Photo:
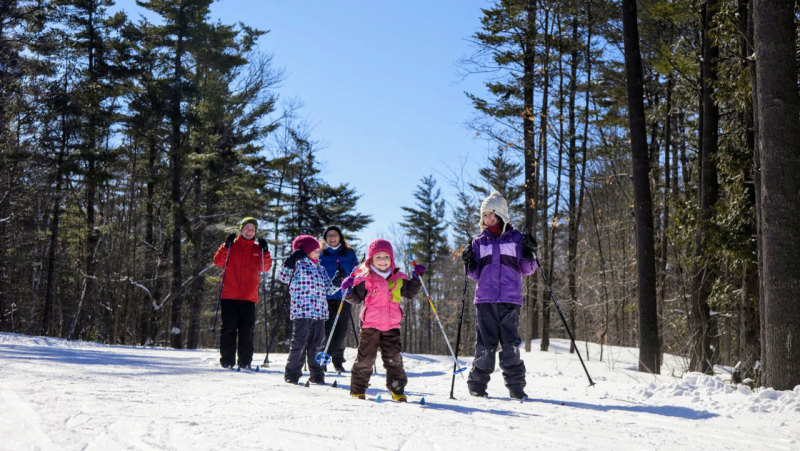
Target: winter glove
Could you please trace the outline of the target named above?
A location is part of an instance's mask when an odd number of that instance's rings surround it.
[[[226,237],[225,246],[226,248],[230,248],[234,241],[237,235],[236,233],[231,233]]]
[[[523,236],[522,246],[523,248],[523,257],[529,260],[534,260],[537,250],[537,240],[526,232]]]
[[[297,261],[305,257],[306,253],[301,249],[296,249],[285,261],[283,265],[291,269],[294,269]]]
[[[413,276],[416,277],[422,277],[426,271],[426,267],[425,266],[420,264],[416,264],[413,269]]]
[[[340,289],[343,291],[350,290],[354,286],[355,278],[354,276],[349,276],[341,282]]]
[[[257,242],[263,253],[269,253],[267,241],[263,238],[258,238]]]
[[[472,247],[472,243],[467,244],[462,252],[461,258],[465,265],[467,271],[474,271],[477,267],[476,255]]]
[[[346,274],[343,269],[341,265],[340,261],[337,260],[337,269],[332,280],[332,284],[335,286],[340,286],[343,280],[346,276]]]

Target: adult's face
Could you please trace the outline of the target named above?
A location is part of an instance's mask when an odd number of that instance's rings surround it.
[[[337,230],[329,230],[324,238],[328,246],[332,247],[336,247],[340,244],[341,239],[340,235],[335,231]]]
[[[249,223],[242,228],[241,235],[244,239],[248,240],[252,240],[254,237],[256,232],[256,228],[253,224]]]

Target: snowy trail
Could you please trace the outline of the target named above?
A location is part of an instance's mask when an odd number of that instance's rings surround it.
[[[95,450],[122,449],[295,449],[310,445],[322,449],[491,449],[757,449],[800,450],[800,387],[782,392],[767,389],[755,392],[725,383],[722,375],[712,377],[693,373],[679,377],[646,375],[635,371],[636,349],[605,347],[606,362],[587,359],[587,366],[597,386],[590,387],[577,359],[566,352],[568,342],[554,339],[550,352],[521,353],[526,361],[529,401],[510,401],[498,370],[488,388],[491,399],[469,397],[462,377],[456,377],[455,400],[449,399],[452,359],[447,356],[404,355],[409,381],[409,404],[394,403],[385,389],[382,368],[372,378],[367,401],[349,398],[349,374],[326,374],[327,386],[290,386],[282,378],[286,355],[272,353],[270,367],[258,372],[235,372],[219,369],[217,350],[179,350],[115,346],[0,333],[0,450],[42,449]],[[680,374],[680,359],[665,356],[665,374]],[[599,349],[590,344],[590,356],[599,356]],[[356,351],[347,349],[348,368]],[[380,404],[374,401],[379,394],[385,399]],[[335,380],[339,388],[329,386]]]

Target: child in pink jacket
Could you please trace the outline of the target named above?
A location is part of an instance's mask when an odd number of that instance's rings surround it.
[[[364,399],[379,347],[386,372],[386,386],[390,391],[394,400],[403,402],[407,399],[404,391],[407,381],[401,354],[402,346],[400,328],[403,312],[401,305],[402,298],[412,299],[420,291],[421,283],[417,275],[421,276],[425,270],[424,266],[416,265],[414,277],[410,279],[395,266],[391,242],[383,239],[378,239],[369,244],[367,258],[354,275],[347,278],[341,283],[342,292],[349,290],[344,300],[353,304],[364,303],[360,317],[362,324],[357,355],[351,370],[351,385],[350,392],[352,397]]]

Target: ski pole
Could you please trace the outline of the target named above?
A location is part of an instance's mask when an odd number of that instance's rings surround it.
[[[572,347],[574,348],[581,364],[589,381],[589,386],[596,385],[591,378],[576,344],[572,333],[568,326],[567,322],[554,295],[553,291],[544,273],[545,272],[538,260],[537,254],[534,251],[533,255],[533,259],[536,263],[542,278],[549,292],[551,298],[557,310],[559,316],[571,340]],[[528,222],[526,220],[523,230],[526,235],[528,232]]]
[[[320,352],[315,355],[315,360],[319,365],[324,366],[328,365],[331,361],[331,356],[327,353],[332,337],[335,332],[336,326],[342,310],[343,306],[345,302],[346,293],[342,291],[342,299],[339,306],[327,340],[326,345],[323,352]],[[340,261],[337,260],[337,273],[341,268]],[[350,275],[352,277],[355,273],[356,268],[354,267]]]
[[[352,310],[349,314],[350,321],[354,335],[355,343],[357,349],[359,345],[359,343],[358,335],[357,331],[352,314]]]
[[[216,326],[221,300],[227,268],[228,261],[230,254],[230,247],[228,247],[227,250],[225,262],[221,278],[221,282],[219,292],[217,305],[216,305],[214,321],[212,328],[211,327],[210,332],[213,336],[216,332]],[[231,247],[233,244],[231,242]]]
[[[536,262],[540,269],[540,273],[544,282],[548,289],[551,298],[555,306],[565,328],[570,338],[577,355],[589,381],[589,386],[596,385],[591,378],[582,358],[572,333],[568,326],[564,316],[555,297],[543,270],[539,264],[538,259],[534,252],[534,259]]]
[[[264,313],[265,335],[265,345],[269,339],[268,328],[268,319],[267,315],[268,311],[268,302],[266,284],[267,277],[267,273],[263,272],[264,266],[264,252],[262,248],[262,254],[261,256],[262,264],[261,268],[263,276],[262,292],[263,296],[262,295],[264,306]]]
[[[267,347],[266,352],[264,363],[263,362],[262,367],[269,367],[269,362],[268,358],[269,354],[271,348],[278,328],[279,322],[287,303],[289,302],[290,293],[289,289],[292,282],[295,274],[294,270],[293,270],[288,284],[286,286],[286,299],[281,303],[281,307],[275,320],[275,325]]]
[[[459,365],[456,357],[447,337],[445,330],[436,310],[435,306],[420,275],[416,273],[415,266],[416,268],[416,263],[413,257],[410,244],[408,246],[408,252],[412,267],[412,273],[416,275],[419,279],[435,318],[442,332],[448,348],[454,360],[454,364],[455,368],[453,374],[456,374],[465,371],[467,367],[461,368]]]
[[[581,364],[589,381],[589,386],[595,385],[585,365],[575,341],[573,334],[569,328],[565,318],[555,297],[552,289],[544,273],[545,272],[539,263],[536,253],[533,256],[539,269],[542,278],[550,294],[550,296],[557,310],[559,316],[571,340],[572,345],[575,350]]]
[[[468,279],[466,266],[465,265],[464,276],[464,285],[462,295],[461,309],[460,309],[458,330],[457,334],[457,338],[455,350],[455,354],[456,360],[460,345],[461,333],[464,315],[465,304],[467,284]],[[451,386],[450,399],[456,399],[454,396],[454,390],[455,376],[457,368],[457,363],[454,366],[454,371],[451,382]]]

